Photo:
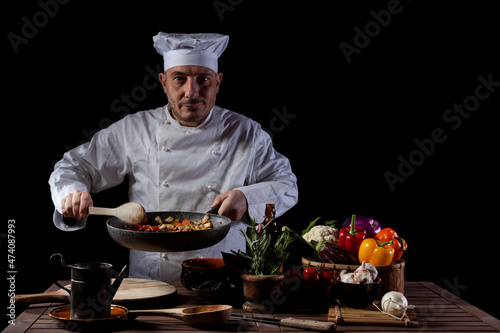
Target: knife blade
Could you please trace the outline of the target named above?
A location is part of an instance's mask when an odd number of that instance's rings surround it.
[[[268,324],[277,325],[288,327],[298,328],[308,330],[327,332],[335,331],[336,327],[335,323],[331,322],[327,322],[311,320],[296,319],[291,317],[280,320],[278,319],[266,318],[262,318],[248,317],[239,315],[231,314],[230,318],[235,319],[257,322]]]

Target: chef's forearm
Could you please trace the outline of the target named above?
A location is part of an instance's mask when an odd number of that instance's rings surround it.
[[[84,228],[86,224],[86,218],[82,218],[81,220],[63,218],[61,204],[62,200],[71,193],[77,190],[84,191],[88,191],[89,187],[89,177],[80,170],[81,161],[72,156],[73,152],[68,152],[55,166],[54,170],[50,177],[49,182],[51,190],[51,196],[55,209],[53,217],[54,224],[58,229],[66,231],[72,231]]]
[[[296,182],[292,179],[284,181],[265,181],[250,185],[236,188],[244,193],[248,204],[248,211],[251,218],[256,218],[257,222],[261,222],[261,218],[263,218],[266,204],[275,203],[276,212],[276,216],[280,216],[294,206],[298,200],[298,192]]]

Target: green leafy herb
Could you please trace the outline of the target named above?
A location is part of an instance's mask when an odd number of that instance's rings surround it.
[[[327,226],[334,227],[337,222],[337,220],[332,220],[330,221],[326,221],[325,224]]]
[[[266,230],[263,230],[261,234],[257,234],[255,218],[253,219],[251,228],[249,230],[248,235],[244,230],[239,229],[240,234],[244,237],[247,244],[248,253],[243,253],[241,250],[237,252],[232,251],[232,254],[227,253],[223,253],[224,262],[229,266],[234,268],[244,274],[267,275],[276,274],[287,259],[289,255],[287,251],[289,244],[293,241],[293,237],[288,233],[282,233],[273,245],[271,245],[271,235],[267,234]]]
[[[309,223],[308,227],[304,230],[303,231],[301,235],[303,236],[313,228],[316,224],[316,222],[322,217],[319,217],[317,218],[313,221]]]

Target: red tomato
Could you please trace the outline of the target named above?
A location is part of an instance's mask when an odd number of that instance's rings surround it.
[[[311,266],[309,267],[308,267],[303,270],[303,274],[306,285],[313,287],[317,286],[320,280],[320,277],[317,270],[313,267]]]
[[[319,272],[319,276],[321,283],[323,283],[327,285],[333,285],[334,283],[334,278],[331,272],[327,270],[322,270]]]

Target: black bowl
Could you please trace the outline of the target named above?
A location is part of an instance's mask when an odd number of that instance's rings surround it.
[[[241,306],[243,295],[242,283],[238,273],[234,270],[226,266],[222,258],[194,258],[184,260],[181,264],[182,268],[181,281],[184,287],[193,291],[198,296],[212,303],[218,303],[223,302],[226,304],[232,304],[231,300],[237,300]]]
[[[380,295],[382,285],[382,281],[379,277],[372,284],[359,284],[345,283],[339,280],[341,279],[337,277],[336,283],[337,293],[341,299],[346,301],[348,306],[352,308],[364,308],[370,305],[373,301],[378,300]]]
[[[191,290],[193,286],[198,288],[201,284],[206,284],[210,282],[215,282],[226,281],[228,274],[228,270],[222,258],[194,258],[183,260],[181,263],[182,268],[181,277],[181,282],[185,288]]]

